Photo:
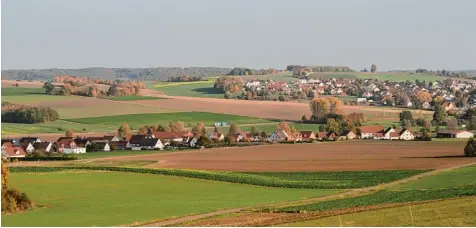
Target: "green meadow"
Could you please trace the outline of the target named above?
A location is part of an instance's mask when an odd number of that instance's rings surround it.
[[[334,190],[272,188],[178,177],[133,173],[115,172],[96,172],[78,171],[76,172],[33,173],[11,173],[10,183],[12,187],[20,189],[28,194],[40,207],[23,213],[8,215],[2,215],[2,226],[103,226],[126,225],[136,222],[151,221],[192,214],[205,213],[221,209],[232,208],[287,201],[296,200],[332,194],[338,192]]]

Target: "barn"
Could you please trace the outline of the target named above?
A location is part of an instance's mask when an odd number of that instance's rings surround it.
[[[453,130],[441,130],[443,131],[438,131],[436,137],[439,138],[470,138],[474,136],[472,132],[468,131],[460,130],[461,131]]]

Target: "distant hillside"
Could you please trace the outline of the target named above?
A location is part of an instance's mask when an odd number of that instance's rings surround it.
[[[233,69],[229,68],[205,67],[192,67],[188,68],[168,67],[146,68],[109,68],[97,67],[95,68],[71,69],[42,69],[20,70],[2,70],[1,73],[2,79],[38,80],[51,80],[54,76],[63,75],[97,78],[114,80],[115,79],[151,80],[160,80],[164,81],[172,77],[182,76],[186,75],[191,76],[199,76],[204,77],[226,75]]]

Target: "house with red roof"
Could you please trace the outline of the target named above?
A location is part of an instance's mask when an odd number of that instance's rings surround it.
[[[381,125],[373,125],[369,126],[361,126],[360,129],[360,138],[363,139],[385,139],[385,127]]]
[[[20,146],[13,145],[11,142],[7,142],[3,144],[1,149],[2,153],[2,156],[9,158],[14,158],[25,157],[26,155],[26,153],[22,147]]]

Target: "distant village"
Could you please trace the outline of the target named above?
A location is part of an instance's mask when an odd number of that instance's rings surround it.
[[[432,109],[435,101],[444,106],[446,111],[455,110],[462,111],[476,106],[476,93],[471,93],[476,87],[476,82],[465,80],[448,79],[443,81],[426,82],[417,80],[413,82],[408,81],[402,82],[354,79],[338,79],[334,78],[324,79],[313,79],[306,76],[296,81],[290,82],[267,80],[249,80],[244,82],[243,87],[243,95],[239,98],[246,99],[277,100],[282,101],[296,99],[302,99],[313,98],[319,96],[334,96],[343,98],[345,104],[350,105],[364,105],[389,106],[422,109]]]

